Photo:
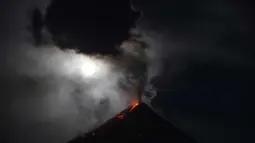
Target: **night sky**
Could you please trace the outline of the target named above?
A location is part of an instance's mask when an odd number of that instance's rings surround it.
[[[150,81],[156,88],[158,92],[156,97],[152,99],[151,104],[157,113],[163,116],[175,126],[200,143],[223,143],[227,142],[238,143],[252,138],[252,123],[245,117],[254,114],[252,102],[254,93],[255,70],[254,27],[254,12],[253,5],[247,0],[216,0],[212,1],[206,0],[150,0],[137,0],[133,2],[135,8],[141,9],[142,17],[137,24],[137,28],[143,32],[143,39],[148,46],[148,57],[149,65],[148,69]],[[116,93],[123,93],[114,86],[116,80],[124,75],[110,73],[112,83],[104,87],[99,83],[109,81],[107,77],[84,86],[78,75],[66,73],[67,68],[60,65],[78,55],[76,54],[65,52],[58,48],[51,48],[47,46],[38,49],[32,44],[33,38],[23,31],[29,31],[29,18],[34,8],[44,10],[48,2],[47,0],[1,0],[0,5],[0,117],[0,142],[24,142],[53,143],[64,142],[77,135],[95,127],[125,108],[123,98]],[[107,109],[104,105],[99,104],[90,98],[68,97],[73,94],[77,95],[85,89],[89,90],[93,85],[99,88],[106,94],[107,100],[113,101]],[[100,37],[96,42],[89,43],[89,45],[97,44],[101,45],[108,44],[107,42],[97,42],[105,38]],[[244,129],[247,138],[241,138],[241,129]],[[82,99],[87,105],[78,105]],[[93,37],[83,38],[91,41]],[[112,36],[104,36],[110,39],[116,35]],[[62,101],[62,93],[66,98]],[[108,95],[116,94],[116,98]],[[241,113],[241,101],[242,103],[242,116]],[[83,28],[84,31],[91,28]]]

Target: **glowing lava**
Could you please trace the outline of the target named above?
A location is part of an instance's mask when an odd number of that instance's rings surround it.
[[[116,117],[119,119],[124,119],[124,114],[118,114]]]
[[[129,112],[132,112],[139,104],[139,102],[134,102],[131,106],[129,110]],[[116,114],[116,118],[120,119],[124,119],[125,115],[125,113],[121,113],[117,115]]]
[[[131,106],[130,112],[133,112],[131,111],[139,105],[139,103],[137,102],[135,103]]]

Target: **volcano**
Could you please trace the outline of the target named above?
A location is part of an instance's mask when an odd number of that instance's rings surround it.
[[[81,136],[77,137],[67,143],[78,143],[101,142],[106,141],[115,142],[134,142],[134,141],[151,143],[158,142],[182,143],[195,143],[195,140],[189,137],[183,132],[174,127],[171,123],[167,121],[154,112],[150,107],[143,103],[139,103],[141,104],[136,104],[127,109],[123,111],[115,117],[107,121],[107,122],[96,129]]]

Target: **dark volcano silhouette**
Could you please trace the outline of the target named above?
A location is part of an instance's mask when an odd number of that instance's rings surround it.
[[[141,103],[135,108],[131,112],[131,107],[125,110],[118,115],[96,129],[90,132],[76,138],[68,142],[69,143],[102,142],[102,141],[121,142],[132,142],[136,141],[143,142],[159,142],[182,143],[195,143],[195,141],[184,133],[176,128],[170,123],[162,118],[158,115],[149,107],[145,104]]]

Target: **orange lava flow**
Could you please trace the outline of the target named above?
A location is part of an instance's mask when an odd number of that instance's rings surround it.
[[[129,112],[132,112],[134,108],[135,108],[140,104],[137,102],[133,104],[130,109]],[[122,113],[115,116],[119,119],[124,119],[125,115],[126,114]]]
[[[131,113],[135,107],[136,108],[139,104],[138,101],[137,103],[134,103],[131,108],[130,111]]]
[[[129,112],[131,112],[139,105],[139,101],[137,100],[133,100],[132,104],[130,106]],[[118,115],[117,113],[116,118],[120,119],[124,119],[126,114],[127,113],[121,113],[119,114]]]
[[[122,114],[120,114],[116,116],[118,119],[123,119],[124,117],[124,115]]]

